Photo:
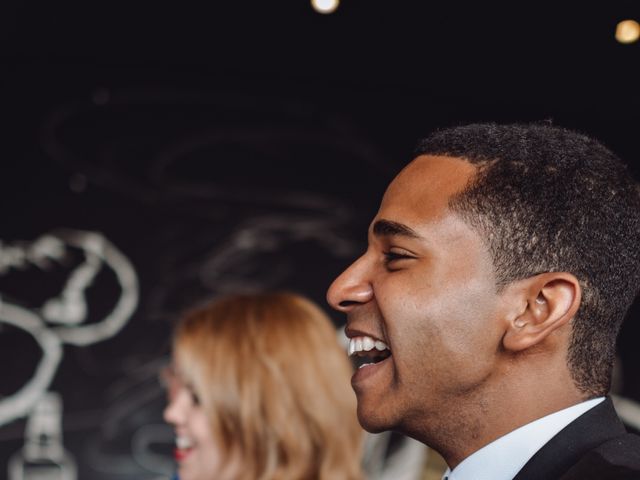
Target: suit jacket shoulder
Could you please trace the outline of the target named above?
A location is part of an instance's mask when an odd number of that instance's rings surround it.
[[[553,480],[557,479],[568,480],[605,480],[609,479],[626,480],[640,480],[640,437],[627,433],[613,408],[612,399],[608,398],[603,402],[579,417],[562,430],[535,454],[513,480]]]
[[[597,448],[589,452],[561,478],[564,480],[594,480],[598,479],[625,480],[640,480],[640,437],[631,434],[626,435],[609,440]]]

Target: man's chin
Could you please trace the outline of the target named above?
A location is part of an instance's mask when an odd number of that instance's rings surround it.
[[[388,430],[392,430],[395,426],[386,418],[380,416],[379,412],[372,412],[358,406],[357,414],[359,422],[363,429],[370,433],[380,433]]]

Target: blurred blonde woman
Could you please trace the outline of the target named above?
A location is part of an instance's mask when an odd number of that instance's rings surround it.
[[[351,366],[343,349],[339,346],[335,330],[327,316],[313,303],[294,293],[228,296],[190,312],[179,321],[174,338],[172,366],[168,372],[169,403],[164,413],[165,420],[174,426],[176,435],[176,457],[180,480],[361,480],[361,445],[363,434],[357,422],[355,396],[350,386]]]

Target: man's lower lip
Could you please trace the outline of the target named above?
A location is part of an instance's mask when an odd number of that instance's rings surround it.
[[[174,451],[174,456],[175,460],[179,462],[184,460],[191,452],[191,449],[183,449],[175,448]]]
[[[354,385],[360,383],[371,376],[376,374],[385,364],[389,362],[391,357],[388,357],[383,360],[377,363],[367,365],[356,370],[352,377],[351,383]]]

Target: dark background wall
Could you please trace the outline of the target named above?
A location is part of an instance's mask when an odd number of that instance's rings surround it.
[[[620,45],[612,37],[618,20],[640,17],[637,1],[557,6],[538,2],[508,6],[460,3],[344,1],[335,14],[322,17],[303,0],[278,2],[225,2],[205,8],[186,5],[44,4],[17,2],[0,6],[0,120],[2,124],[0,148],[0,289],[3,307],[0,311],[0,472],[5,472],[9,457],[23,448],[33,398],[46,390],[60,392],[63,404],[62,426],[65,447],[74,456],[81,478],[160,478],[172,468],[169,455],[172,438],[160,419],[165,397],[156,379],[157,369],[168,359],[171,324],[185,307],[221,292],[281,287],[302,292],[323,305],[326,286],[364,247],[366,227],[390,178],[409,159],[415,140],[435,128],[474,121],[548,121],[595,135],[629,162],[636,174],[640,173],[640,92],[638,88],[640,44]],[[637,306],[626,324],[620,342],[622,380],[618,391],[628,398],[640,400]],[[21,389],[42,374],[31,398]]]

